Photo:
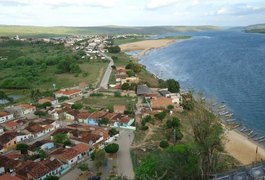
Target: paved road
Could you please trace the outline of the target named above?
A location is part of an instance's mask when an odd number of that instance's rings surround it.
[[[119,150],[117,156],[117,168],[118,174],[126,177],[130,179],[134,179],[134,172],[131,157],[130,152],[130,148],[134,138],[134,134],[132,130],[121,130],[120,133],[120,135],[117,142],[119,145]]]
[[[102,79],[99,87],[101,88],[108,89],[108,85],[110,77],[112,71],[112,67],[110,67],[114,65],[114,63],[113,59],[106,55],[107,54],[102,53],[100,54],[107,58],[110,62],[108,66]]]

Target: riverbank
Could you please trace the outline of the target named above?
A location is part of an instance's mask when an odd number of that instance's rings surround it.
[[[265,159],[265,149],[260,145],[247,137],[243,135],[239,132],[235,130],[229,130],[229,127],[224,124],[224,126],[226,130],[224,135],[225,147],[226,152],[236,159],[241,163],[245,165],[251,164],[257,161],[260,161]],[[138,57],[143,54],[151,48],[155,46],[151,45],[153,40],[147,40],[148,42],[144,41],[144,42],[140,41],[140,42],[125,44],[122,49],[124,51],[130,51],[143,50],[139,53]],[[163,39],[164,40],[160,42],[165,42],[159,45],[159,41],[157,42],[156,47],[159,48],[164,47],[172,43],[176,42],[176,40],[166,41]],[[170,43],[168,44],[164,43],[166,42]],[[257,155],[256,153],[257,150]]]

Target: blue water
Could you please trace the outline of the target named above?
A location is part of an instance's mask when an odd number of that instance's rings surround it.
[[[223,30],[225,31],[183,33],[180,35],[192,35],[194,38],[160,49],[151,51],[140,59],[140,63],[146,66],[149,71],[164,79],[173,78],[179,81],[182,86],[195,89],[195,90],[204,92],[209,97],[213,97],[219,102],[224,101],[240,122],[253,129],[265,134],[265,35],[261,34],[253,34],[245,33],[240,30]],[[178,35],[181,34],[167,34],[159,37]]]

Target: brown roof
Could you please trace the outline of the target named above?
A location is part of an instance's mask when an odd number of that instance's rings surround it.
[[[3,111],[1,112],[0,113],[0,117],[2,117],[10,115],[8,112]]]
[[[9,121],[5,123],[5,126],[11,128],[17,126],[18,124],[16,120],[12,120],[14,121]]]
[[[76,136],[72,138],[78,141],[86,143],[90,143],[92,141],[94,143],[102,137],[101,135],[94,133],[96,132],[88,131],[82,131],[84,132],[80,131],[76,131],[72,133],[74,134],[72,135]]]
[[[116,78],[125,79],[129,76],[126,74],[116,74]]]
[[[72,109],[68,111],[65,113],[72,115],[72,116],[77,117],[77,116],[79,113],[79,111],[77,110],[72,110]]]
[[[120,118],[120,122],[124,123],[128,123],[130,120],[130,118],[125,116],[124,116]]]
[[[53,171],[57,169],[61,166],[63,165],[59,160],[55,159],[47,159],[43,161],[40,162],[49,168],[51,172],[52,171]]]
[[[3,145],[4,145],[15,138],[17,138],[15,137],[19,134],[16,132],[6,132],[0,136],[0,144]]]
[[[37,133],[45,130],[46,129],[38,124],[29,124],[28,127],[24,128],[27,130],[32,133]]]
[[[106,118],[111,121],[112,120],[116,120],[119,116],[119,114],[117,113],[108,113],[103,117]]]
[[[99,119],[103,117],[108,113],[103,111],[98,111],[93,113],[92,113],[89,118],[95,119]]]
[[[80,153],[80,152],[72,148],[68,148],[70,149],[66,149],[66,150],[61,153],[63,154],[60,154],[60,157],[64,159],[62,160],[70,160],[79,155]]]
[[[86,119],[92,114],[87,112],[86,112],[82,112],[78,114],[77,117],[79,119]]]
[[[72,132],[72,129],[66,128],[59,128],[61,129],[56,129],[56,131],[50,135],[53,136],[57,134],[66,134],[70,132],[71,130]]]
[[[5,175],[0,176],[0,180],[22,180],[22,179],[16,176],[8,174],[3,174]]]
[[[151,107],[154,108],[167,108],[167,106],[172,105],[173,105],[172,100],[171,98],[162,97],[158,97],[155,99],[151,99]]]
[[[119,113],[124,113],[125,109],[126,111],[126,106],[124,105],[114,105],[113,108],[114,112]]]
[[[37,108],[35,106],[28,104],[20,104],[17,106],[19,106],[26,109],[30,109]]]
[[[21,163],[20,161],[9,158],[3,155],[0,155],[0,167],[4,167],[6,168],[13,169],[19,166]]]
[[[81,90],[76,89],[73,89],[69,90],[60,90],[54,93],[60,94],[67,95],[73,95],[81,92]]]
[[[33,177],[37,179],[49,173],[50,171],[50,169],[42,163],[40,162],[35,162],[33,168],[27,173],[29,174]]]
[[[72,148],[81,153],[85,153],[86,152],[90,149],[88,145],[86,144],[81,143],[76,145]]]
[[[28,150],[32,151],[36,151],[38,148],[44,144],[52,142],[53,141],[44,140],[40,140],[42,141],[37,141],[28,147]]]

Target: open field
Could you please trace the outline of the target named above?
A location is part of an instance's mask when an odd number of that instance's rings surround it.
[[[113,44],[115,45],[119,45],[129,43],[141,41],[145,40],[143,36],[142,38],[132,38],[118,39],[114,39]]]
[[[120,34],[160,34],[174,32],[192,31],[211,30],[220,30],[220,27],[210,26],[164,26],[142,27],[137,27],[115,26],[109,26],[87,27],[52,27],[30,26],[8,26],[2,25],[0,28],[0,36],[13,36],[20,35],[18,36],[50,37],[54,37],[70,35],[96,35],[100,34],[103,35],[107,34],[111,35]]]
[[[115,105],[126,105],[127,107],[131,107],[136,103],[136,99],[131,97],[123,97],[105,96],[90,96],[90,97],[83,99],[79,102],[81,103],[85,106],[88,106],[92,108],[104,108]]]

